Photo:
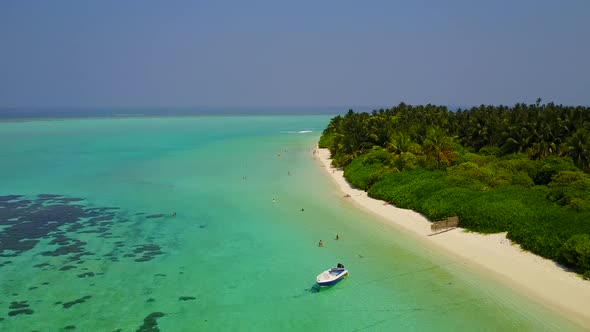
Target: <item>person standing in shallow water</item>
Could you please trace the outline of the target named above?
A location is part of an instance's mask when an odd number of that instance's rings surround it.
[[[340,239],[338,234],[337,234],[335,239],[338,240]]]
[[[323,242],[321,239],[318,244],[319,247],[323,247]]]

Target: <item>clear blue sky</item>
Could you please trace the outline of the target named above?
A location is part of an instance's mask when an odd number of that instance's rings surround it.
[[[392,105],[400,102],[460,105],[532,102],[538,97],[564,104],[590,104],[590,0],[436,1],[179,1],[55,1],[1,0],[0,5],[0,107],[30,106],[149,107],[172,106],[317,106]]]

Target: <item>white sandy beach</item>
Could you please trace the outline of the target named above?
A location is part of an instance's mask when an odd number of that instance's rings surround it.
[[[343,171],[332,167],[329,149],[317,149],[315,154],[327,172],[343,192],[342,196],[351,195],[345,199],[381,217],[389,224],[414,236],[429,245],[433,245],[461,259],[475,267],[492,274],[515,290],[537,301],[586,327],[590,326],[590,281],[583,280],[574,273],[565,271],[552,261],[524,251],[518,246],[507,239],[505,233],[486,235],[475,233],[468,233],[459,228],[431,236],[430,223],[425,217],[413,211],[402,209],[369,197],[366,192],[352,188],[343,175]]]

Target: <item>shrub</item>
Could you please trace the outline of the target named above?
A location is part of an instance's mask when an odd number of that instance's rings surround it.
[[[459,187],[446,187],[434,193],[422,202],[421,207],[423,214],[433,221],[456,215],[460,216],[464,215],[463,211],[467,203],[473,196],[476,192],[472,189]]]
[[[572,236],[561,248],[561,254],[564,261],[570,266],[576,269],[577,272],[582,274],[586,277],[590,276],[590,234],[580,234]]]
[[[529,188],[530,187],[534,186],[534,182],[533,180],[526,172],[522,171],[517,171],[519,172],[512,173],[511,183],[514,185],[517,185]]]
[[[555,156],[551,156],[546,159],[541,161],[537,161],[538,165],[535,172],[531,176],[533,179],[535,184],[540,185],[547,185],[552,179],[552,177],[561,171],[578,171],[577,167],[572,162],[571,158],[564,158]]]
[[[471,185],[475,183],[473,182],[478,182],[487,184],[491,174],[490,170],[485,168],[480,168],[476,163],[472,162],[466,162],[450,168],[449,168],[448,172],[449,176],[449,181],[456,185]]]
[[[375,149],[366,154],[353,159],[351,163],[344,168],[344,176],[355,187],[367,190],[376,182],[380,180],[384,175],[391,171],[391,165],[392,158],[391,154],[384,150],[379,149]]]
[[[321,148],[331,148],[334,142],[335,134],[333,133],[324,133],[320,138],[318,143],[318,147]]]
[[[549,190],[548,199],[562,205],[568,206],[577,210],[586,209],[590,203],[588,200],[588,191],[590,188],[590,180],[587,175],[580,171],[561,171],[553,176],[552,180],[548,185]]]
[[[498,156],[500,153],[500,147],[496,146],[484,146],[486,147],[482,147],[479,151],[479,154],[487,156]]]
[[[441,175],[437,172],[429,172],[422,169],[415,169],[417,170],[394,173],[388,173],[380,180],[373,184],[373,185],[368,191],[368,196],[378,199],[384,200],[394,204],[399,207],[411,209],[415,208],[416,192],[420,182],[427,182]]]
[[[528,159],[528,157],[524,154],[512,154],[503,157],[499,160],[495,162],[496,167],[504,169],[512,173],[522,172],[526,172],[528,176],[532,178],[536,173],[536,162]]]

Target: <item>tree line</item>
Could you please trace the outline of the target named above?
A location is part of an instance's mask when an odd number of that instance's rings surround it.
[[[432,220],[459,215],[462,227],[479,232],[508,232],[508,237],[526,249],[575,269],[585,277],[590,279],[590,155],[590,108],[580,106],[574,107],[541,103],[540,99],[534,104],[517,104],[513,106],[481,106],[463,110],[449,111],[447,107],[428,104],[413,106],[402,103],[392,108],[359,113],[350,110],[345,115],[333,117],[320,138],[319,146],[331,150],[333,165],[344,169],[344,175],[351,184],[367,191],[371,197],[384,200],[403,208],[409,208],[422,213]]]

